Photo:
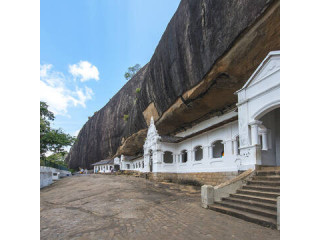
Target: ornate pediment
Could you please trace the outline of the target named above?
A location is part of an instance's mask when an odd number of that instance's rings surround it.
[[[240,91],[261,81],[271,75],[280,70],[280,51],[271,51],[258,67],[243,87],[243,88],[236,92],[240,92]]]

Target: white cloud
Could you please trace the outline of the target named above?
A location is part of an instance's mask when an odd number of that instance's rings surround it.
[[[40,66],[40,100],[45,101],[49,105],[49,109],[56,115],[67,115],[68,107],[75,107],[79,105],[85,108],[86,106],[86,101],[92,99],[93,92],[91,88],[86,87],[82,88],[77,87],[73,90],[69,89],[65,84],[66,78],[63,73],[54,71],[52,70],[53,66],[50,64],[45,64]]]
[[[72,134],[74,135],[72,136],[77,137],[81,129],[79,129]]]
[[[69,71],[75,78],[80,77],[80,81],[83,82],[87,81],[91,79],[99,80],[99,72],[96,66],[92,65],[90,62],[86,61],[80,61],[79,63],[71,65],[69,65]]]
[[[48,73],[48,71],[54,66],[51,64],[43,64],[45,65],[40,65],[40,77],[46,77]]]

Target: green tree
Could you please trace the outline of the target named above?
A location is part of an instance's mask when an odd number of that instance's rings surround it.
[[[52,162],[65,167],[68,168],[68,164],[66,162],[65,164],[66,152],[58,152],[60,153],[56,153],[49,155],[51,156],[46,157],[46,160],[50,162]]]
[[[45,158],[45,154],[47,151],[51,151],[54,153],[61,153],[64,155],[66,152],[64,148],[65,147],[70,146],[74,143],[75,139],[75,138],[68,134],[64,133],[62,129],[52,129],[50,125],[51,121],[53,121],[55,117],[54,116],[52,112],[48,110],[48,106],[46,103],[41,101],[40,104],[40,158],[44,159]]]
[[[66,155],[66,153],[64,152],[58,152],[60,153],[55,153],[47,157],[47,160],[54,162],[56,162],[63,165],[65,164],[64,162]]]
[[[124,77],[128,80],[130,80],[141,68],[142,67],[138,64],[134,65],[133,67],[129,67],[128,70],[124,75]]]

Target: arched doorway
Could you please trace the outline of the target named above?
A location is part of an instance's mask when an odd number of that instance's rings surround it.
[[[263,126],[266,128],[262,134],[260,134],[260,143],[262,147],[261,154],[261,164],[263,165],[276,166],[280,166],[280,106],[270,111],[267,111],[263,114],[262,112],[257,120],[261,121]],[[263,134],[266,134],[264,138]],[[265,144],[265,146],[262,145]]]
[[[149,152],[149,162],[150,172],[153,172],[153,153],[151,149]]]

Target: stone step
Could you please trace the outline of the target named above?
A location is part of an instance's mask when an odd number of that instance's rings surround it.
[[[280,170],[280,166],[259,166],[261,167],[257,170]]]
[[[270,181],[254,180],[250,180],[246,183],[248,183],[248,185],[256,185],[271,186],[276,186],[280,187],[280,181]]]
[[[245,204],[252,206],[260,207],[262,208],[276,211],[277,209],[277,208],[276,204],[273,204],[267,203],[251,200],[236,198],[232,197],[228,197],[226,198],[222,198],[222,201],[227,202],[232,202],[236,203]]]
[[[276,175],[280,176],[280,170],[257,170],[256,173],[257,176],[265,176]]]
[[[237,203],[231,202],[223,201],[221,202],[215,202],[216,205],[219,205],[224,207],[236,209],[246,212],[256,214],[261,216],[270,218],[277,219],[277,213],[275,210],[265,209],[263,207],[259,207],[241,203]]]
[[[276,221],[275,219],[261,216],[256,214],[250,213],[236,209],[226,207],[215,204],[207,206],[211,209],[220,212],[239,218],[243,219],[250,222],[256,223],[263,226],[268,227],[272,227],[270,228],[276,229],[277,226]]]
[[[249,195],[245,195],[237,193],[235,194],[230,194],[230,197],[235,198],[246,200],[250,200],[260,202],[272,204],[276,204],[277,202],[275,198],[260,197],[256,196]]]
[[[253,185],[246,185],[241,188],[243,189],[252,190],[265,192],[269,192],[280,193],[280,187],[269,186]]]
[[[280,181],[280,176],[276,175],[272,175],[270,176],[255,176],[251,179],[254,180],[270,181]]]
[[[237,193],[244,195],[258,196],[270,198],[274,198],[276,199],[280,194],[281,193],[266,192],[251,190],[243,189],[239,189],[238,191],[237,189]]]

